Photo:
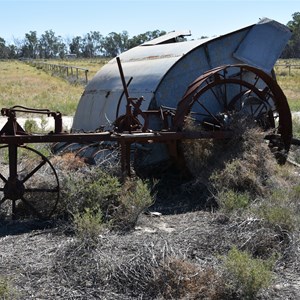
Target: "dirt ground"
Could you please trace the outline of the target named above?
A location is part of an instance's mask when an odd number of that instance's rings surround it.
[[[235,243],[240,249],[248,249],[262,242],[260,236],[273,237],[275,246],[279,249],[285,241],[276,239],[274,233],[261,235],[266,229],[258,225],[255,219],[243,220],[236,218],[232,220],[218,213],[201,210],[182,214],[173,214],[157,216],[150,214],[142,214],[134,231],[123,233],[114,233],[104,230],[100,236],[96,246],[91,246],[77,241],[64,225],[57,222],[12,221],[1,224],[0,231],[0,278],[6,278],[9,292],[8,299],[164,299],[152,296],[147,287],[147,278],[152,275],[148,271],[161,259],[168,256],[176,257],[186,260],[203,268],[209,266],[213,267],[219,265],[220,257],[228,252]],[[269,289],[262,291],[257,299],[300,299],[300,281],[299,236],[287,236],[288,241],[282,252],[284,256],[278,261],[274,274],[274,279]],[[177,299],[192,299],[187,296]]]

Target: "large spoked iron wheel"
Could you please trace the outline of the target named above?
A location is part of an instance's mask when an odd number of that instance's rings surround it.
[[[56,208],[59,198],[59,183],[57,174],[53,166],[45,156],[36,150],[27,146],[10,145],[0,146],[0,219],[9,219],[7,218],[17,219],[33,218],[46,219],[50,218]]]
[[[247,65],[227,65],[216,68],[205,73],[199,77],[190,85],[181,101],[178,103],[177,110],[174,120],[174,125],[176,130],[183,130],[184,125],[188,116],[204,130],[219,130],[223,131],[230,130],[232,121],[237,115],[253,122],[262,128],[266,133],[266,137],[269,141],[269,145],[276,154],[276,157],[280,163],[284,163],[291,144],[292,132],[292,123],[290,110],[285,96],[278,84],[273,78],[261,70]]]

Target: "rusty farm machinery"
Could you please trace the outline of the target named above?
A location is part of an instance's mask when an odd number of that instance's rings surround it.
[[[273,71],[273,67],[290,36],[290,31],[284,26],[272,20],[264,19],[258,23],[222,36],[209,39],[185,41],[186,32],[174,32],[131,49],[108,62],[87,85],[78,105],[70,133],[63,131],[62,116],[60,112],[53,112],[46,109],[35,109],[18,106],[1,109],[1,115],[7,118],[7,122],[0,131],[0,150],[2,154],[0,164],[0,207],[9,207],[9,214],[14,218],[16,214],[16,206],[22,204],[34,217],[49,218],[54,212],[60,197],[60,186],[57,172],[49,159],[29,144],[44,143],[51,143],[55,152],[74,151],[96,163],[108,154],[113,147],[118,147],[122,173],[130,177],[132,161],[138,156],[138,168],[145,170],[165,161],[181,162],[183,157],[179,145],[184,139],[230,139],[234,133],[230,128],[231,120],[238,114],[245,115],[269,134],[266,139],[275,151],[279,161],[284,164],[293,139],[291,113],[285,96],[277,82]],[[17,113],[40,114],[54,118],[54,128],[51,132],[40,134],[30,134],[18,124]],[[200,130],[184,131],[185,122],[188,117]],[[50,178],[45,184],[39,185],[39,172],[46,172]],[[28,163],[22,158],[26,155],[32,158]],[[126,78],[124,74],[135,76]]]

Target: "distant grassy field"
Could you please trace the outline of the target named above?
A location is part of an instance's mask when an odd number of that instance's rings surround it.
[[[291,111],[300,111],[300,59],[293,59],[289,60],[279,60],[277,63],[278,66],[275,66],[275,70],[277,78],[278,83],[284,92],[288,100],[290,107]],[[290,69],[289,69],[288,65],[291,65]]]
[[[59,111],[64,115],[74,115],[79,100],[84,90],[84,86],[79,84],[77,85],[71,84],[66,81],[48,74],[41,70],[39,70],[19,61],[0,61],[0,107],[10,107],[16,105],[21,105],[36,108],[47,108],[55,111]],[[70,64],[89,69],[89,73],[88,78],[91,79],[101,66],[100,62],[76,61],[69,62],[63,61],[51,61],[51,63]]]
[[[64,115],[74,115],[78,102],[84,90],[84,85],[78,84],[71,84],[64,80],[46,73],[43,71],[32,67],[20,61],[0,61],[0,107],[10,107],[16,105],[20,105],[37,108],[47,108],[51,110],[59,111]],[[279,60],[275,70],[278,82],[288,99],[292,111],[300,111],[300,68],[292,67],[289,71],[288,64],[295,65],[300,65],[300,60]],[[57,60],[45,61],[53,64],[70,65],[88,69],[88,79],[90,80],[96,73],[107,61],[102,59],[81,59],[79,60]]]

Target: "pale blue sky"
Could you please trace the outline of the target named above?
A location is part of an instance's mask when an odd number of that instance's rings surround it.
[[[37,31],[38,36],[50,29],[64,38],[71,38],[77,35],[82,36],[91,31],[98,31],[105,36],[111,32],[119,33],[124,30],[128,31],[130,37],[148,31],[152,31],[157,29],[169,31],[176,30],[191,30],[193,38],[198,38],[204,35],[209,36],[220,35],[255,23],[264,16],[285,24],[292,19],[292,14],[300,11],[300,0],[233,0],[229,1],[225,0],[154,0],[150,1],[136,0],[112,0],[108,1],[102,0],[34,0],[30,1],[24,0],[0,0],[0,36],[10,43],[17,39],[22,40],[29,31]]]

